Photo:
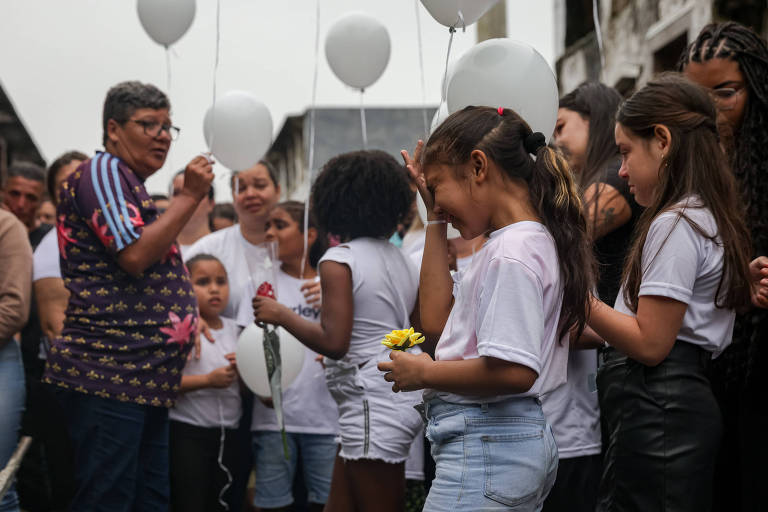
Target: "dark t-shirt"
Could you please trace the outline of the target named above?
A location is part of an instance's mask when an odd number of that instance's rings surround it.
[[[40,344],[43,334],[37,309],[37,305],[33,289],[31,300],[29,317],[27,323],[21,331],[21,346],[22,358],[25,371],[25,375],[27,384],[41,379],[44,366],[44,361],[40,359]],[[33,250],[36,249],[42,239],[53,227],[49,224],[44,223],[28,232],[30,244]]]
[[[177,245],[173,245],[165,256],[136,278],[124,272],[117,262],[118,253],[139,239],[144,226],[157,220],[157,211],[142,182],[119,158],[107,153],[100,153],[83,163],[65,182],[56,214],[63,282],[71,294],[62,335],[52,343],[45,375],[46,381],[67,389],[138,404],[171,407],[178,392],[181,374],[197,323],[197,301]]]
[[[627,182],[618,176],[620,162],[608,167],[606,175],[598,182],[609,185],[617,190],[630,206],[631,212],[631,217],[629,221],[594,242],[593,247],[595,256],[598,262],[598,278],[597,287],[600,300],[613,307],[620,287],[625,258],[631,246],[633,233],[636,222],[643,210],[635,201],[629,190]]]

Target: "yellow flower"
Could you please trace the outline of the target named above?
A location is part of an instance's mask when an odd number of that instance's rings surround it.
[[[413,327],[408,329],[398,330],[394,330],[389,334],[387,334],[382,342],[384,345],[393,350],[399,350],[404,351],[414,346],[423,342],[425,338],[421,333],[414,331]]]

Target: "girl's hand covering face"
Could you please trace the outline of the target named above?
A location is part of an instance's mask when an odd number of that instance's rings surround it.
[[[391,351],[390,356],[391,362],[380,362],[377,366],[379,370],[385,372],[384,379],[389,382],[394,382],[392,388],[394,392],[403,391],[415,391],[426,387],[424,376],[429,366],[434,361],[427,353],[413,354],[401,351]]]
[[[419,192],[427,208],[428,216],[434,211],[434,197],[427,187],[426,182],[421,164],[421,159],[424,146],[423,140],[418,140],[415,150],[412,158],[406,150],[401,150],[401,155],[408,170],[412,180],[416,185]]]

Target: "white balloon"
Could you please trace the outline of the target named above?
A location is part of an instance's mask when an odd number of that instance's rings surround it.
[[[269,383],[263,345],[263,329],[252,323],[243,330],[239,337],[236,357],[238,372],[248,387],[257,395],[263,397],[270,397],[272,394]],[[284,329],[278,326],[277,330],[280,341],[280,352],[282,372],[281,377],[281,383],[283,392],[291,385],[301,371],[306,351],[304,345]]]
[[[417,206],[419,215],[422,222],[426,227],[427,224],[427,209],[421,195],[417,194]],[[461,236],[460,232],[449,223],[447,227],[447,238],[450,239],[460,238]]]
[[[548,140],[553,133],[556,122],[558,107],[558,89],[554,73],[544,58],[532,47],[528,44],[508,39],[490,39],[475,45],[458,60],[449,79],[446,98],[449,112],[453,113],[470,105],[480,106],[501,107],[512,109],[524,119],[534,131],[542,132]]]
[[[346,15],[336,21],[330,29],[325,39],[325,51],[327,60],[333,72],[341,81],[350,86],[359,89],[365,89],[377,81],[384,71],[390,58],[390,38],[387,30],[381,22],[368,14],[353,12]]]
[[[137,10],[140,22],[147,33],[155,42],[166,47],[174,43],[184,35],[191,25],[194,19],[196,10],[196,0],[137,0]]]
[[[459,28],[473,24],[495,4],[498,0],[421,0],[422,3],[433,18],[441,24],[448,27]]]
[[[206,142],[217,160],[230,169],[239,171],[254,166],[263,156],[271,145],[273,127],[270,113],[265,105],[248,92],[242,91],[230,91],[220,97],[212,107],[206,112],[204,120],[204,134]]]
[[[434,115],[431,122],[430,133],[434,132],[437,127],[450,115],[447,104],[446,102],[442,102],[439,106]]]

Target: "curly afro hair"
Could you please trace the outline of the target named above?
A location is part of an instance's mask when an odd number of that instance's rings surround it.
[[[321,230],[338,236],[344,241],[361,237],[388,238],[410,211],[415,195],[410,186],[406,168],[398,163],[391,155],[379,150],[369,150],[341,154],[328,161],[319,174],[312,188],[312,209]]]

